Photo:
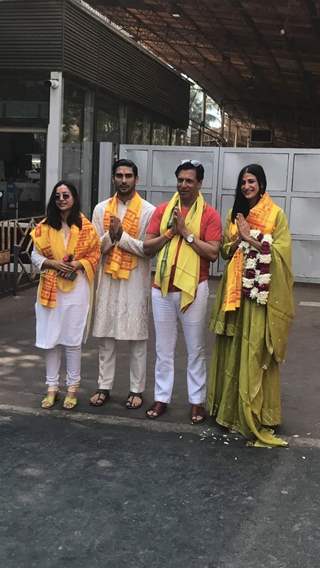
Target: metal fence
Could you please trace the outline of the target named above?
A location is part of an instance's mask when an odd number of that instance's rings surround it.
[[[16,294],[18,289],[33,284],[38,280],[38,276],[33,268],[31,261],[32,240],[30,234],[31,231],[35,226],[43,217],[27,217],[29,218],[13,219],[0,221],[0,296],[6,295],[11,293]]]

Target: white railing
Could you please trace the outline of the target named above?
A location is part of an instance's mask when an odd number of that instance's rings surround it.
[[[16,293],[19,286],[35,282],[37,276],[32,267],[31,260],[32,240],[30,236],[30,232],[43,217],[29,217],[25,218],[4,220],[0,221],[0,294]]]

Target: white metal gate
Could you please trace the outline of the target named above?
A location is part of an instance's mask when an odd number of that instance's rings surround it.
[[[293,266],[296,281],[315,282],[320,283],[320,150],[310,149],[254,148],[234,148],[226,147],[220,148],[180,146],[152,146],[120,145],[120,156],[132,159],[138,166],[140,179],[138,188],[146,199],[156,205],[168,199],[176,189],[176,183],[174,172],[178,164],[184,159],[197,159],[204,165],[205,173],[203,192],[206,201],[216,207],[224,222],[227,210],[232,206],[238,173],[243,166],[250,163],[259,163],[265,168],[268,184],[268,189],[274,200],[286,211],[293,239]],[[219,263],[215,270],[221,270],[223,264]]]

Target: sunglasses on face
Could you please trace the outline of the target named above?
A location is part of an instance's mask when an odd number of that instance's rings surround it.
[[[189,163],[195,167],[197,167],[201,165],[202,165],[200,161],[194,160],[185,159],[180,161],[181,165],[188,163]]]
[[[70,199],[71,197],[71,195],[67,193],[62,193],[60,194],[56,194],[55,197],[55,201],[60,201],[61,199],[66,200]]]

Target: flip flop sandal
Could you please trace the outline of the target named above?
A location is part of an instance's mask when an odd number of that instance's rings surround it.
[[[125,404],[127,409],[131,410],[131,409],[135,410],[139,409],[142,405],[143,404],[143,400],[142,393],[135,393],[131,391],[130,391],[128,395],[128,398]],[[134,405],[133,402],[134,398],[138,398],[140,399],[140,403],[139,401],[138,405]]]
[[[110,398],[110,393],[108,389],[97,389],[93,396],[96,394],[98,394],[99,395],[96,401],[94,402],[93,403],[90,399],[90,405],[97,407],[100,407],[104,405]]]
[[[157,418],[166,412],[167,408],[167,403],[164,403],[159,401],[155,401],[154,403],[146,412],[147,417],[152,420]],[[149,412],[153,412],[155,414],[149,414]]]

